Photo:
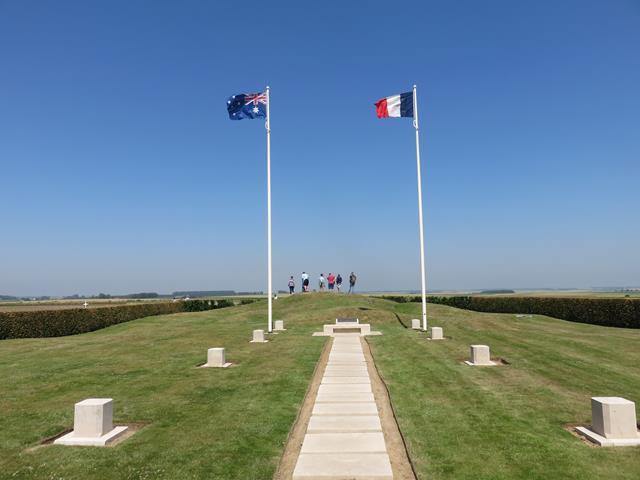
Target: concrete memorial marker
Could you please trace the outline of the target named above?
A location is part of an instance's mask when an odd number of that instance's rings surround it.
[[[275,320],[275,326],[274,330],[277,331],[283,331],[287,330],[284,328],[284,321],[282,320]]]
[[[420,320],[418,319],[413,319],[411,320],[412,324],[411,328],[415,330],[419,330],[421,329]]]
[[[209,348],[207,352],[207,363],[204,364],[203,367],[211,367],[226,368],[232,365],[231,363],[225,362],[225,348]]]
[[[253,331],[253,338],[250,343],[265,343],[269,340],[265,340],[264,334],[264,330],[260,329]]]
[[[431,340],[442,340],[444,339],[443,334],[443,329],[440,327],[431,327]]]
[[[74,415],[74,430],[56,440],[52,443],[60,445],[104,446],[119,437],[127,430],[128,426],[113,426],[113,400],[109,398],[96,398],[84,400],[75,404]]]
[[[591,441],[601,446],[635,446],[640,445],[640,435],[637,428],[637,423],[635,407],[635,403],[626,399],[618,397],[592,397],[591,401],[592,411],[592,422],[591,429],[584,427],[577,427],[576,430]]]
[[[493,366],[497,364],[490,360],[490,351],[489,346],[485,345],[470,345],[470,361],[465,361],[466,365],[477,366]]]

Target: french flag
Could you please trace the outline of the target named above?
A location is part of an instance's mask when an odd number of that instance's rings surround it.
[[[387,97],[382,99],[375,103],[377,116],[378,118],[397,117],[414,117],[413,108],[413,92],[407,92],[401,94]]]

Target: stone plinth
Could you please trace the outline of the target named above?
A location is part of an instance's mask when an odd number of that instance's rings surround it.
[[[284,321],[282,320],[275,320],[275,324],[274,329],[276,331],[283,331],[285,330],[284,325]]]
[[[337,334],[346,333],[356,333],[362,335],[367,335],[371,334],[370,326],[369,324],[349,323],[340,323],[338,324],[327,324],[323,326],[323,334],[327,336],[332,336]]]
[[[483,345],[470,345],[470,361],[465,361],[466,364],[474,366],[492,366],[496,364],[490,360],[490,351],[489,346]]]
[[[212,367],[225,368],[231,366],[231,363],[227,363],[225,360],[225,349],[217,347],[218,348],[209,348],[207,352],[207,363],[203,367]]]
[[[640,435],[637,429],[637,423],[635,407],[635,403],[620,397],[593,397],[591,400],[592,412],[592,425],[590,430],[585,427],[577,427],[577,430],[584,435],[590,440],[602,446],[627,446],[640,445]]]
[[[264,334],[264,330],[260,329],[253,331],[253,338],[250,343],[265,343],[268,341],[265,338]]]
[[[421,329],[420,320],[418,319],[412,319],[411,322],[411,328],[415,330],[419,330]]]
[[[53,444],[68,445],[104,446],[119,437],[126,431],[128,427],[124,426],[113,427],[113,400],[109,398],[96,398],[94,399],[87,399],[75,404],[74,413],[74,430],[71,432],[55,440]]]
[[[431,327],[431,339],[434,340],[440,340],[444,339],[443,334],[443,329],[440,327]]]

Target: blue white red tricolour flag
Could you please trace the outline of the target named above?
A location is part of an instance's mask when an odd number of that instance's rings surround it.
[[[266,111],[267,97],[265,92],[260,93],[240,94],[231,96],[227,101],[227,108],[230,120],[240,120],[246,118],[252,119],[259,118],[266,118]]]
[[[413,108],[413,91],[400,94],[384,98],[375,103],[377,116],[378,118],[395,117],[414,117]]]

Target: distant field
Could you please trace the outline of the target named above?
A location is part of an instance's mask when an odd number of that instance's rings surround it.
[[[83,304],[85,300],[74,301],[64,300],[50,301],[0,302],[0,312],[36,311],[49,310],[59,310],[77,308],[83,308]],[[159,301],[154,299],[144,300],[108,300],[92,299],[86,301],[88,304],[88,308],[99,308],[108,307],[116,305],[129,305]],[[171,301],[165,298],[158,300],[167,301]]]

